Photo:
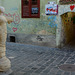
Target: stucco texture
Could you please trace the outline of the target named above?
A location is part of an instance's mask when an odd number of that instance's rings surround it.
[[[41,34],[46,35],[55,34],[56,32],[56,27],[51,27],[51,25],[56,25],[56,17],[57,19],[56,15],[45,15],[45,5],[49,3],[47,2],[52,0],[40,0],[40,18],[26,18],[22,19],[21,16],[21,0],[16,0],[16,3],[15,0],[0,0],[1,4],[0,5],[5,7],[6,11],[4,15],[7,16],[9,16],[13,18],[13,21],[11,25],[7,25],[7,32],[10,33],[17,33],[32,34]],[[57,0],[53,0],[55,1]]]

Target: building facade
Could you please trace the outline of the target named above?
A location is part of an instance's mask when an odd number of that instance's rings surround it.
[[[74,36],[75,30],[74,31],[75,26],[75,22],[74,24],[75,18],[74,19],[75,15],[75,0],[63,0],[65,1],[60,0],[59,2],[59,6],[58,11],[59,9],[58,16],[58,21],[57,21],[58,23],[58,27],[56,31],[56,45],[59,46],[63,47],[65,44],[69,44],[70,42],[74,41],[75,35]]]
[[[13,18],[13,21],[11,25],[7,25],[7,33],[8,31],[7,41],[11,42],[24,43],[28,44],[31,43],[29,44],[44,45],[48,46],[52,45],[53,47],[58,46],[64,46],[64,44],[66,44],[70,42],[74,37],[73,35],[74,33],[74,22],[73,24],[74,18],[73,19],[75,10],[74,5],[75,7],[74,3],[75,3],[74,0],[40,0],[40,16],[39,18],[33,17],[35,18],[22,18],[22,4],[21,2],[23,1],[19,0],[16,0],[16,3],[15,0],[0,0],[0,5],[5,7],[6,10],[4,14],[5,16],[9,16]],[[55,1],[56,4],[58,4],[58,15],[46,15],[45,12],[45,5],[46,5],[51,1]],[[53,27],[51,26],[55,25],[57,26]],[[71,35],[73,36],[70,36]]]

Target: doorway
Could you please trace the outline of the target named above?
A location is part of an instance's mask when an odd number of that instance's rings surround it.
[[[75,12],[68,12],[61,15],[61,17],[62,23],[63,35],[65,42],[64,40],[64,44],[66,44],[69,45],[67,44],[71,45],[75,45],[74,41],[75,43]]]

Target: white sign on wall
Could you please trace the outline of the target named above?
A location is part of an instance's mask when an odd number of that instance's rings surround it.
[[[59,5],[55,4],[55,2],[50,2],[50,5],[49,2],[46,6],[45,4],[45,14],[48,15],[57,15],[58,13],[58,6]]]

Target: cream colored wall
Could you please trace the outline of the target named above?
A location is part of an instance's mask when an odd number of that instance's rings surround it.
[[[46,35],[55,34],[56,32],[56,28],[52,28],[48,25],[50,21],[49,19],[48,21],[48,17],[51,16],[51,15],[47,16],[49,15],[45,15],[45,5],[48,4],[48,1],[56,1],[57,4],[57,0],[40,0],[40,18],[35,19],[37,18],[32,19],[34,18],[30,19],[32,18],[26,18],[22,19],[21,16],[21,0],[0,0],[1,1],[1,5],[5,7],[6,11],[5,10],[6,15],[10,16],[8,14],[10,13],[13,17],[14,12],[16,15],[14,17],[15,19],[14,20],[18,19],[16,17],[18,16],[20,18],[20,22],[18,24],[12,23],[11,25],[7,25],[8,33],[14,33],[12,29],[13,27],[18,29],[17,30],[16,32],[15,30],[15,33],[19,33],[32,34],[36,34],[40,32],[41,32],[43,33],[42,34]],[[57,17],[53,15],[52,15],[53,17]],[[45,33],[42,32],[43,30]],[[18,22],[16,21],[15,21],[16,23]]]

